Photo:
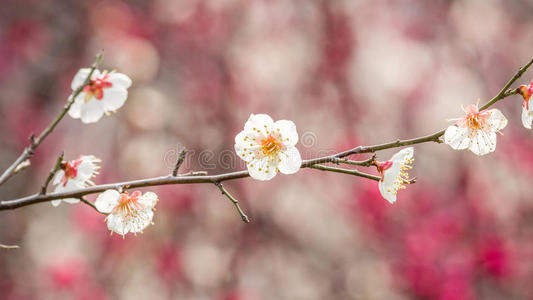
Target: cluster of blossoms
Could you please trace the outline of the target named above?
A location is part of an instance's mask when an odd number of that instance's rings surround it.
[[[245,162],[251,177],[258,180],[272,180],[278,172],[285,174],[294,174],[302,167],[302,159],[297,147],[298,135],[294,122],[287,120],[274,121],[271,117],[265,114],[251,114],[243,129],[235,138],[235,152]],[[71,83],[72,90],[82,90],[74,99],[68,112],[70,116],[85,123],[97,122],[103,115],[116,110],[124,104],[127,98],[129,88],[132,83],[129,77],[120,73],[94,70],[87,84],[83,86],[92,69],[80,69]],[[444,134],[444,142],[454,149],[459,150],[467,149],[477,155],[484,155],[495,151],[498,132],[506,127],[508,121],[499,109],[479,110],[478,104],[472,104],[464,108],[465,116],[450,120],[456,123],[448,127]],[[107,215],[106,220],[108,229],[122,235],[142,232],[152,221],[158,197],[154,192],[143,193],[136,191],[131,194],[111,189],[104,192],[97,197],[95,204],[97,210]],[[401,150],[392,156],[390,160],[384,161],[373,160],[373,164],[380,175],[378,186],[381,196],[391,203],[395,202],[399,190],[406,189],[405,185],[411,182],[407,173],[414,161],[414,149],[409,147]],[[55,192],[66,192],[86,188],[94,183],[90,180],[98,173],[100,160],[91,155],[81,155],[77,159],[62,163],[54,178]],[[523,96],[522,124],[530,129],[533,122],[533,109],[530,105],[530,99],[533,94],[533,81],[528,85],[522,85],[515,92]],[[77,203],[80,199],[62,199],[68,203]],[[53,200],[51,205],[58,206],[62,200]]]
[[[70,85],[73,91],[81,87],[81,91],[76,97],[68,112],[70,116],[76,119],[80,118],[82,122],[87,123],[97,122],[103,115],[116,110],[124,104],[128,94],[127,89],[131,86],[132,82],[128,76],[120,73],[94,70],[88,84],[82,87],[91,70],[86,68],[79,70]],[[142,232],[148,225],[152,224],[153,214],[158,198],[156,194],[152,192],[143,193],[136,191],[130,195],[126,192],[122,193],[112,189],[104,192],[98,196],[95,202],[95,207],[102,213],[107,214],[106,221],[108,229],[122,235]],[[52,183],[56,185],[55,192],[67,192],[84,188],[95,184],[90,180],[98,174],[99,166],[96,164],[102,161],[91,155],[80,155],[77,159],[61,163],[60,168],[56,173]],[[69,198],[70,199],[54,200],[50,203],[54,206],[58,206],[62,200],[68,203],[78,203],[81,199]]]
[[[265,114],[251,114],[242,131],[235,136],[235,151],[240,158],[245,161],[249,173],[252,178],[263,181],[273,179],[278,172],[285,174],[295,174],[301,167],[302,161],[299,151],[295,146],[298,141],[298,135],[294,122],[286,120],[273,121],[271,117]],[[381,176],[378,186],[383,197],[391,203],[396,202],[396,195],[398,191],[405,188],[405,184],[410,182],[408,177],[407,172],[414,160],[413,156],[414,148],[406,148],[394,155],[389,161],[384,162],[374,161]]]
[[[270,180],[279,172],[286,174],[294,174],[300,169],[302,161],[299,153],[295,146],[298,140],[298,136],[295,125],[292,121],[282,120],[274,122],[271,117],[265,114],[252,115],[245,124],[244,129],[235,138],[235,150],[238,156],[245,161],[251,177],[258,180]],[[497,134],[507,126],[508,121],[499,109],[480,110],[477,104],[472,104],[463,109],[465,116],[449,120],[456,123],[447,128],[444,133],[444,142],[456,150],[468,150],[480,156],[496,151]],[[382,196],[391,203],[395,202],[398,191],[404,189],[411,181],[408,176],[407,171],[412,168],[414,151],[412,147],[401,150],[385,162],[373,161],[381,177],[378,186]],[[533,121],[533,108],[530,104],[530,100],[533,93],[533,81],[528,85],[522,85],[515,91],[523,96],[522,122],[525,128],[531,129]]]

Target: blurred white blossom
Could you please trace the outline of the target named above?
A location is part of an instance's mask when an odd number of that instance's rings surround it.
[[[106,113],[113,112],[120,108],[126,101],[128,94],[127,89],[131,86],[132,82],[128,76],[120,73],[95,70],[91,76],[91,80],[83,89],[74,100],[74,102],[68,112],[71,117],[77,119],[81,118],[83,123],[92,123],[96,122]],[[82,68],[77,73],[73,79],[71,85],[72,90],[75,90],[83,84],[90,72],[90,68]]]
[[[97,171],[101,168],[96,164],[102,161],[101,160],[91,155],[80,155],[76,160],[72,160],[68,162],[63,162],[60,167],[61,169],[56,173],[53,181],[53,185],[56,185],[55,192],[65,192],[84,188],[90,185],[95,185],[91,180],[91,178],[100,173]],[[52,200],[51,202],[53,206],[58,206],[62,200],[68,203],[78,203],[80,199],[70,198],[68,199],[62,199]]]

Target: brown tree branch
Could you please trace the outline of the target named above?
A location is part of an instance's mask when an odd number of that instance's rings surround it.
[[[109,189],[135,188],[164,185],[175,184],[220,183],[224,181],[244,178],[250,176],[248,171],[238,171],[221,174],[208,176],[198,172],[179,176],[166,176],[136,180],[124,182],[98,185],[74,191],[48,194],[44,195],[36,194],[17,199],[0,201],[0,210],[4,210],[13,209],[25,206],[57,199],[72,198],[79,198],[85,195],[99,193]],[[446,130],[442,130],[433,134],[416,138],[369,146],[359,146],[349,150],[332,155],[303,161],[300,168],[313,167],[323,170],[330,167],[315,165],[326,163],[347,163],[349,160],[340,160],[353,154],[370,153],[386,149],[396,148],[428,142],[433,142],[442,143],[440,138]],[[481,109],[486,109],[495,103],[509,96],[517,94],[517,90],[508,90],[513,83],[533,64],[533,58],[513,76],[500,92],[485,105]],[[360,176],[360,174],[355,174],[354,170],[346,170],[352,175]],[[369,176],[363,176],[375,180],[372,175],[361,173]]]
[[[103,54],[99,53],[91,67],[89,74],[82,85],[73,91],[67,102],[57,117],[47,128],[43,130],[39,136],[35,138],[33,134],[30,137],[30,143],[23,151],[20,155],[3,173],[0,177],[0,185],[4,184],[8,179],[21,170],[29,166],[30,162],[29,160],[33,155],[37,148],[55,128],[60,121],[61,121],[68,111],[76,98],[83,90],[84,86],[88,84],[93,73],[103,56]]]

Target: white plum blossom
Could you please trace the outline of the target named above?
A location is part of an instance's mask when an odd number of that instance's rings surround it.
[[[80,119],[84,123],[92,123],[96,122],[102,117],[104,113],[108,114],[117,110],[125,103],[128,95],[127,89],[131,86],[132,82],[127,75],[115,72],[108,73],[107,71],[100,72],[99,70],[95,69],[88,84],[83,89],[74,100],[74,102],[68,112],[71,117],[75,119]],[[90,72],[90,68],[81,68],[74,77],[71,84],[72,90],[75,90],[82,85]]]
[[[270,180],[279,172],[286,174],[291,174],[295,173],[300,169],[302,161],[299,151],[295,146],[298,141],[298,134],[296,130],[296,125],[291,121],[285,120],[281,120],[274,122],[271,117],[265,114],[251,114],[242,131],[235,138],[235,150],[238,156],[245,161],[251,177],[258,180]]]
[[[60,170],[56,173],[52,183],[56,185],[55,192],[65,192],[85,188],[90,185],[95,185],[91,180],[91,178],[97,175],[100,168],[97,163],[101,162],[101,160],[91,155],[80,155],[77,159],[66,162],[62,162],[60,166]],[[71,198],[63,199],[52,200],[51,202],[53,206],[58,206],[62,200],[71,204],[79,202],[79,199]]]
[[[135,234],[140,233],[151,223],[154,215],[155,206],[158,201],[157,194],[150,192],[143,194],[139,191],[135,191],[130,196],[127,192],[121,193],[115,190],[107,190],[98,196],[94,204],[98,211],[108,214],[106,220],[108,229],[123,236],[130,232]]]
[[[523,96],[522,111],[522,115],[521,117],[524,128],[531,129],[531,125],[533,121],[533,108],[531,104],[530,106],[530,99],[533,94],[533,81],[528,85],[521,85],[518,89],[518,93]]]
[[[381,194],[384,198],[392,204],[396,201],[398,191],[406,188],[404,184],[409,184],[410,180],[407,171],[412,168],[412,164],[414,161],[414,149],[410,147],[401,150],[392,156],[390,160],[384,162],[374,161],[381,176],[378,186]]]
[[[496,133],[503,129],[507,124],[507,120],[500,110],[494,109],[479,112],[478,104],[471,104],[465,110],[466,116],[456,119],[450,120],[456,122],[455,125],[449,126],[446,130],[444,136],[445,143],[455,150],[461,150],[468,149],[475,154],[480,156],[495,151],[497,139]]]

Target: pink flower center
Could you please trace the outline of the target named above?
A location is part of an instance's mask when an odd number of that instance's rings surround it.
[[[377,168],[377,170],[381,176],[381,181],[385,180],[384,179],[384,171],[392,167],[393,163],[392,161],[384,161],[386,162],[375,161],[375,164]]]
[[[77,175],[78,170],[77,169],[81,163],[82,162],[81,158],[67,162],[62,163],[60,167],[64,171],[64,175],[61,181],[63,184],[65,187],[69,179],[74,179]]]
[[[531,84],[527,86],[523,85],[521,85],[518,90],[518,93],[523,96],[524,101],[523,102],[522,106],[528,110],[529,110],[529,101],[531,97],[533,94],[533,87]]]
[[[473,129],[482,129],[486,128],[487,121],[490,116],[490,112],[486,111],[480,112],[479,111],[476,105],[472,104],[466,108],[467,115],[463,118],[457,121],[457,126],[462,127],[467,127]]]
[[[103,76],[94,80],[91,80],[89,84],[84,87],[83,91],[86,93],[85,102],[88,102],[93,96],[98,100],[102,100],[104,95],[104,91],[102,91],[106,88],[112,87],[112,83],[108,81],[109,77],[109,74],[104,74]]]
[[[279,140],[278,136],[271,133],[268,136],[260,142],[261,146],[261,150],[265,156],[270,156],[277,153],[280,150],[284,148],[284,147],[283,143]]]
[[[139,197],[143,194],[139,191],[135,191],[130,196],[127,192],[121,193],[118,205],[113,209],[112,214],[116,214],[119,213],[124,216],[134,216],[138,210],[144,210],[144,206],[139,202]]]

